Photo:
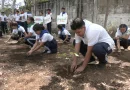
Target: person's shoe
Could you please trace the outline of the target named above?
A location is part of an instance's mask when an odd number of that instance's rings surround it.
[[[121,53],[119,52],[121,52],[120,48],[117,52]]]
[[[97,64],[97,62],[94,58],[93,60],[90,60],[88,64]]]
[[[50,54],[52,52],[48,50],[47,53],[48,54]]]
[[[128,49],[126,49],[123,51],[128,51]]]
[[[47,53],[48,50],[45,50],[41,53]]]

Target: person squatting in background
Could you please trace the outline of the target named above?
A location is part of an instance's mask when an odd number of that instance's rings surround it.
[[[43,53],[57,53],[57,43],[53,36],[47,31],[49,30],[45,30],[44,26],[41,24],[35,24],[33,28],[34,32],[35,30],[36,36],[36,41],[34,45],[31,49],[27,54],[28,55],[30,55],[34,52],[38,50],[42,47],[43,47],[44,45],[45,49]]]
[[[63,43],[70,42],[71,36],[71,35],[68,30],[67,30],[61,25],[59,25],[57,26],[59,30],[58,33],[60,39],[63,40]]]
[[[27,35],[26,37],[25,35],[25,44],[29,45],[29,46],[33,47],[34,44],[36,40],[36,34],[33,29],[34,24],[35,26],[34,19],[33,17],[28,17],[27,24],[28,22]]]
[[[26,35],[27,37],[27,34],[24,28],[24,27],[21,26],[16,23],[12,23],[11,27],[12,27],[13,30],[11,36],[6,42],[9,42],[11,40],[9,39],[18,40],[19,42],[20,39],[25,37]]]
[[[127,28],[129,27],[125,24],[121,24],[119,27],[118,29],[117,27],[117,32],[116,32],[114,40],[116,45],[116,47],[119,53],[120,51],[121,53],[121,49],[120,46],[124,46],[122,47],[126,50],[124,51],[128,51],[128,49],[127,49],[130,44],[130,28]]]

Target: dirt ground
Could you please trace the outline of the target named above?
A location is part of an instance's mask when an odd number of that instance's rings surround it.
[[[32,55],[32,56],[28,57],[27,58],[26,53],[29,49],[27,46],[23,45],[13,45],[5,44],[4,42],[6,38],[2,38],[4,39],[0,39],[0,90],[130,90],[130,51],[126,52],[124,51],[119,55],[116,53],[111,54],[108,58],[109,58],[109,65],[108,63],[106,67],[100,67],[97,65],[88,65],[85,70],[85,71],[80,74],[76,75],[72,74],[69,70],[71,61],[72,61],[73,47],[71,44],[65,45],[58,45],[58,53],[56,54],[43,54],[39,52]]]

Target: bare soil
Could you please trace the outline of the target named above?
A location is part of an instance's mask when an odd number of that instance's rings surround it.
[[[17,44],[13,45],[5,44],[4,42],[6,38],[2,38],[1,40],[0,38],[0,90],[130,90],[130,51],[125,52],[123,50],[121,54],[114,53],[112,54],[108,57],[109,64],[106,65],[106,67],[100,67],[97,65],[88,65],[85,70],[85,71],[77,75],[75,75],[69,70],[72,59],[73,52],[73,48],[72,44],[65,44],[67,45],[59,44],[58,47],[58,53],[56,54],[42,54],[40,51],[36,53],[31,56],[27,57],[26,52],[30,49],[25,45],[20,44],[22,45]]]

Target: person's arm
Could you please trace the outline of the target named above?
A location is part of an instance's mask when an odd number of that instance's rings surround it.
[[[40,44],[36,46],[36,47],[32,49],[32,52],[34,52],[38,50],[42,47],[43,47],[44,43],[42,42],[40,42]]]
[[[68,38],[68,35],[66,35],[66,37],[64,41],[62,42],[65,43]]]
[[[121,38],[128,39],[130,35],[124,35],[122,36],[121,37]]]
[[[26,37],[31,37],[32,35],[32,33],[28,33],[25,37],[28,38]]]
[[[75,53],[74,54],[72,63],[71,67],[71,71],[72,73],[75,69],[76,71],[77,65],[77,57],[79,56],[80,44],[81,43],[76,43],[75,48]]]

